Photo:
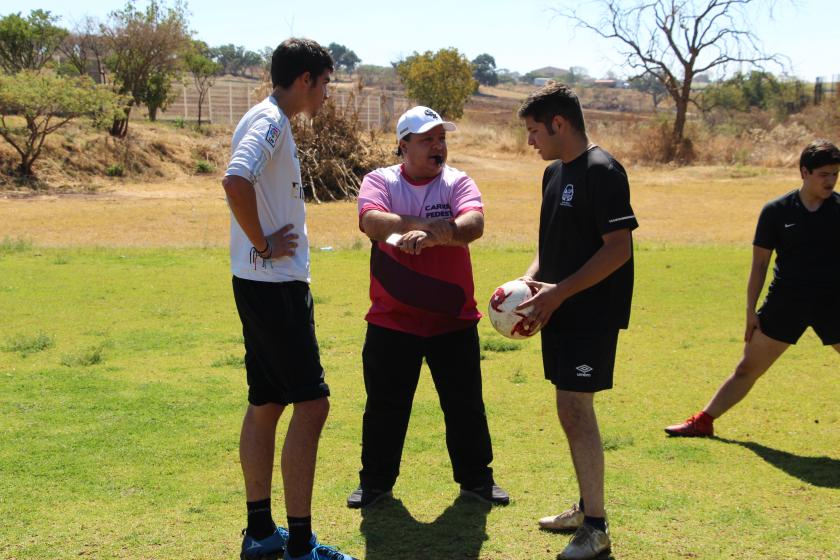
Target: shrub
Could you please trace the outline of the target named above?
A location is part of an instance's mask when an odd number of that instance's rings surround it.
[[[108,166],[105,171],[107,176],[112,177],[124,177],[124,167],[120,164],[113,164]]]
[[[34,336],[16,335],[7,340],[2,349],[7,352],[17,352],[23,357],[48,349],[54,345],[54,339],[42,332]]]
[[[203,174],[207,174],[215,172],[215,167],[212,163],[205,160],[197,160],[194,168],[196,173]]]
[[[31,240],[20,238],[13,238],[6,236],[0,241],[0,256],[8,254],[19,253],[25,252],[31,250],[33,246],[33,244]]]
[[[78,352],[64,355],[61,359],[61,364],[68,367],[85,367],[103,362],[104,356],[104,344],[89,347]]]

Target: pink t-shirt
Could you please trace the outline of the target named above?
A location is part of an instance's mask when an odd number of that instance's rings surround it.
[[[466,328],[475,323],[482,317],[476,307],[469,249],[465,247],[443,246],[424,249],[420,255],[410,255],[384,242],[375,242],[372,248],[370,268],[370,296],[372,304],[365,319],[372,324],[420,336],[433,336]],[[474,181],[463,172],[447,166],[434,179],[422,184],[413,183],[403,174],[401,164],[372,171],[363,178],[358,199],[359,220],[367,211],[376,210],[403,215],[454,220],[458,216],[469,211],[484,212],[480,193]]]

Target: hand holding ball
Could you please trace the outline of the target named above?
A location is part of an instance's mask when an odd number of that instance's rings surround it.
[[[488,316],[493,326],[499,333],[508,338],[517,339],[527,338],[537,333],[543,325],[538,325],[530,330],[526,330],[523,325],[523,320],[530,314],[532,307],[516,311],[516,306],[533,296],[535,292],[522,280],[512,280],[497,288],[490,299],[488,310]]]

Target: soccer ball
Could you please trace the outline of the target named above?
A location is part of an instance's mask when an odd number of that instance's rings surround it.
[[[490,299],[488,310],[488,315],[492,325],[499,333],[508,338],[517,339],[528,338],[539,331],[542,325],[538,325],[530,330],[524,330],[523,321],[531,312],[531,308],[517,311],[515,307],[533,295],[532,289],[522,280],[511,280],[497,288]]]

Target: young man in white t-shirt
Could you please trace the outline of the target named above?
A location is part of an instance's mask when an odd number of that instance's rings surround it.
[[[240,458],[245,482],[248,517],[240,558],[283,558],[287,560],[350,560],[350,557],[318,543],[311,531],[311,501],[318,442],[328,411],[329,389],[324,380],[315,333],[313,303],[309,287],[309,251],[300,168],[289,120],[301,113],[314,118],[324,101],[334,64],[328,52],[314,41],[294,38],[284,41],[273,53],[271,68],[273,93],[245,114],[234,131],[232,155],[223,183],[232,216],[230,249],[234,296],[243,328],[249,401],[240,436]],[[294,407],[282,452],[281,465],[289,530],[277,527],[271,515],[271,490],[277,421],[288,404]]]

